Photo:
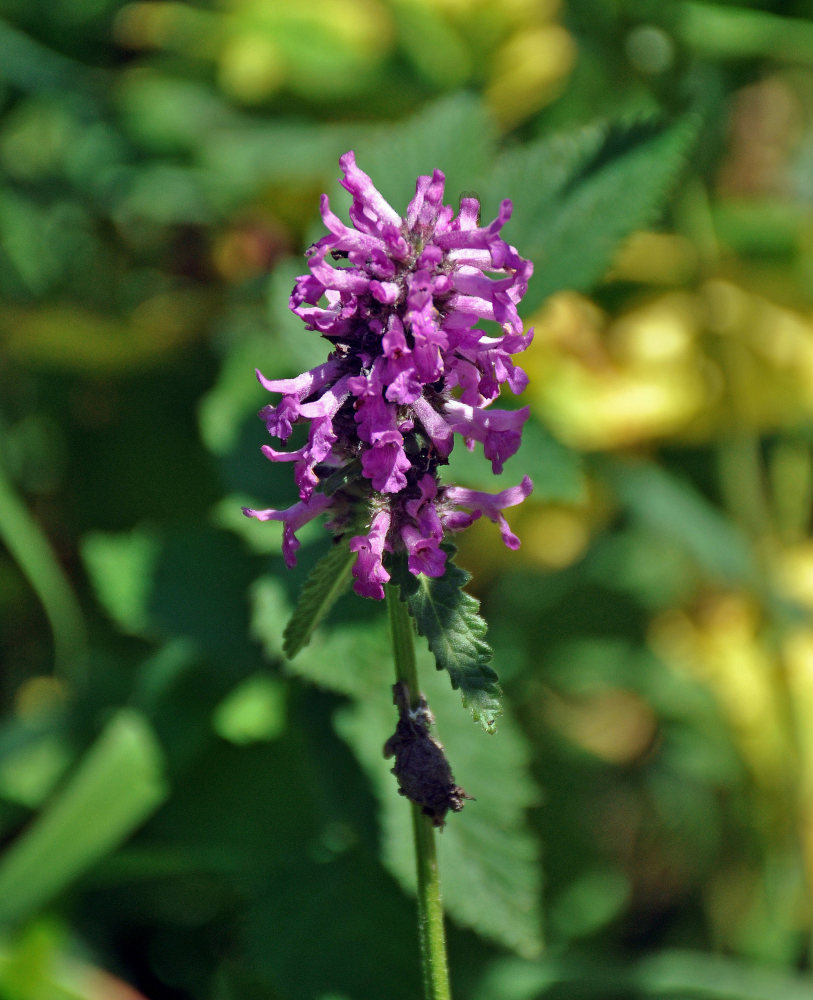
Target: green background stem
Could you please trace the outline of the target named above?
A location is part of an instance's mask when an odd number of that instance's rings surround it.
[[[434,828],[431,820],[415,803],[410,803],[412,812],[416,863],[419,941],[425,1000],[451,1000],[444,922]],[[387,584],[386,596],[397,680],[408,685],[413,709],[420,699],[414,645],[414,626],[406,605],[400,601],[397,588]]]
[[[44,534],[16,494],[0,463],[0,538],[18,565],[41,602],[53,633],[55,674],[76,683],[82,679],[87,657],[85,624],[80,607],[69,582]]]

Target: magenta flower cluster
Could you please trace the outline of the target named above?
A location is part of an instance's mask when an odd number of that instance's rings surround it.
[[[511,358],[529,345],[533,332],[524,333],[517,309],[533,269],[498,233],[511,215],[511,201],[503,201],[496,219],[484,228],[479,223],[479,201],[462,197],[458,216],[442,203],[445,179],[441,170],[419,178],[405,218],[399,216],[357,165],[352,150],[340,158],[344,187],[352,196],[349,228],[332,212],[326,194],[321,198],[321,214],[329,233],[308,250],[309,273],[297,279],[290,303],[292,311],[333,345],[327,362],[293,379],[268,380],[257,371],[260,384],[282,398],[259,412],[270,434],[286,443],[296,423],[309,423],[307,442],[292,452],[263,447],[270,460],[292,462],[301,501],[286,510],[243,510],[249,517],[283,522],[283,553],[287,565],[293,565],[299,543],[295,531],[324,511],[330,514],[329,528],[338,533],[352,532],[349,549],[356,553],[354,589],[363,596],[381,599],[389,577],[385,554],[405,551],[410,572],[435,577],[443,575],[446,555],[440,544],[446,532],[462,530],[483,514],[498,524],[507,547],[520,546],[501,512],[527,498],[533,486],[527,476],[515,487],[491,494],[441,483],[438,470],[446,464],[457,433],[471,450],[479,442],[497,475],[506,459],[517,451],[528,409],[502,410],[490,407],[504,383],[517,394],[527,385],[527,375]],[[500,335],[488,335],[476,326],[481,319],[496,322]]]

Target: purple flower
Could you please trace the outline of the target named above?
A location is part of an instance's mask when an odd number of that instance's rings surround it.
[[[292,461],[301,501],[285,511],[245,509],[247,516],[284,522],[283,553],[289,567],[295,560],[297,528],[326,510],[330,512],[329,528],[338,534],[351,533],[350,550],[356,553],[354,590],[380,600],[390,575],[385,565],[388,553],[405,552],[409,572],[436,577],[444,574],[446,555],[441,546],[445,533],[462,530],[483,514],[499,525],[506,546],[520,546],[501,512],[528,497],[533,486],[527,475],[518,486],[493,494],[442,484],[439,471],[447,463],[457,433],[470,450],[480,443],[496,474],[518,449],[528,408],[507,411],[491,407],[505,384],[516,395],[527,385],[527,376],[511,359],[529,345],[533,332],[525,333],[516,308],[526,290],[533,266],[498,235],[511,214],[511,201],[503,201],[496,219],[485,228],[479,225],[479,202],[462,197],[458,215],[442,204],[445,178],[440,171],[418,178],[415,195],[402,219],[357,166],[352,150],[340,158],[344,187],[352,196],[349,227],[332,212],[326,194],[321,197],[321,215],[329,232],[308,250],[309,273],[298,278],[290,299],[291,310],[333,346],[327,362],[293,379],[270,380],[256,373],[263,387],[282,398],[259,412],[271,435],[285,443],[297,423],[309,423],[307,442],[293,452],[262,448],[271,461]],[[496,336],[477,327],[482,320],[500,327]]]
[[[246,516],[254,517],[261,521],[275,520],[283,522],[283,554],[286,564],[290,568],[295,564],[296,558],[295,554],[300,544],[294,535],[297,530],[323,512],[331,503],[331,498],[323,494],[317,494],[308,500],[304,500],[283,511],[271,509],[257,510],[243,507],[243,511]]]

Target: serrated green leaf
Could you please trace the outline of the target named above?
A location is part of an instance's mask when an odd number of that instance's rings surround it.
[[[534,144],[511,150],[502,158],[490,180],[485,208],[493,209],[501,198],[510,197],[515,205],[508,238],[536,265],[524,304],[525,310],[534,309],[548,296],[561,289],[590,290],[605,274],[620,243],[635,230],[652,223],[687,157],[698,132],[697,118],[689,116],[669,125],[655,120],[587,127],[573,133],[546,138]]]
[[[496,672],[488,665],[493,653],[484,638],[488,627],[479,613],[479,602],[463,590],[471,575],[453,563],[454,548],[449,545],[445,572],[442,577],[432,578],[421,575],[417,577],[408,572],[402,560],[394,562],[393,581],[399,583],[402,597],[407,603],[419,633],[427,639],[438,669],[449,673],[453,688],[461,690],[464,705],[472,712],[473,717],[488,732],[495,732],[495,719],[501,712]]]
[[[314,630],[336,600],[346,588],[355,556],[349,550],[346,542],[337,542],[314,567],[303,586],[297,605],[284,631],[283,651],[287,657],[292,658],[309,642]]]
[[[457,781],[475,798],[460,816],[450,817],[439,843],[446,910],[454,920],[524,955],[536,954],[541,942],[541,870],[536,842],[524,814],[540,797],[529,771],[530,752],[525,737],[510,717],[504,717],[494,741],[481,739],[474,735],[467,715],[459,711],[445,678],[432,668],[432,656],[425,647],[416,649],[421,690],[428,698]],[[349,706],[335,715],[335,725],[369,775],[381,805],[383,863],[409,892],[414,890],[414,858],[409,811],[381,750],[385,739],[393,732],[397,718],[392,702],[392,654],[383,606],[377,621],[340,622],[329,630],[318,630],[311,645],[286,667],[291,673],[351,699]],[[284,594],[277,580],[268,576],[254,586],[252,631],[273,654],[279,643],[279,615]]]

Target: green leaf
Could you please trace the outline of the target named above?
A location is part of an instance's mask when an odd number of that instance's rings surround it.
[[[452,920],[523,956],[537,955],[541,946],[541,871],[537,840],[527,824],[526,810],[539,802],[539,792],[529,773],[530,750],[526,738],[509,713],[501,717],[499,733],[491,741],[475,737],[468,716],[460,711],[444,677],[432,668],[432,657],[424,650],[417,650],[420,686],[437,721],[434,733],[444,746],[456,780],[472,797],[461,813],[450,815],[442,834],[436,838],[446,912]],[[382,753],[382,736],[391,735],[397,720],[389,685],[378,682],[369,686],[364,696],[339,709],[334,718],[336,729],[354,751],[371,782],[380,803],[382,862],[407,892],[415,892],[415,864],[408,802],[398,794],[396,781]]]
[[[394,561],[393,581],[399,583],[402,597],[406,601],[419,633],[427,639],[438,669],[448,671],[453,688],[461,690],[464,704],[487,732],[495,732],[495,719],[501,712],[496,672],[488,664],[493,654],[485,639],[487,627],[479,612],[479,602],[462,589],[472,576],[453,563],[454,547],[447,546],[446,571],[442,577],[432,578],[421,575],[416,577],[407,570],[403,560]]]
[[[524,811],[538,802],[539,794],[529,770],[530,751],[526,738],[510,716],[502,719],[496,741],[473,738],[469,717],[460,711],[444,677],[432,668],[432,657],[426,648],[416,650],[421,690],[427,695],[457,781],[475,798],[460,815],[451,816],[439,842],[446,909],[454,920],[524,955],[536,954],[541,944],[541,873],[536,840],[528,826]],[[351,699],[334,717],[335,728],[354,752],[371,781],[380,802],[382,861],[407,891],[414,891],[415,868],[408,804],[397,792],[397,785],[382,752],[383,743],[395,728],[397,717],[392,701],[392,655],[384,613],[375,621],[340,622],[329,630],[318,630],[311,645],[286,667],[291,673]],[[266,576],[253,589],[252,631],[274,656],[279,642],[279,614],[285,598],[279,581]]]
[[[640,522],[670,538],[692,557],[706,572],[729,582],[758,582],[751,550],[744,535],[720,510],[698,493],[689,481],[676,476],[654,464],[642,462],[607,461],[595,463],[613,487],[619,500]]]
[[[276,739],[285,731],[286,721],[285,687],[280,679],[255,673],[235,688],[217,705],[212,718],[214,731],[222,738],[239,745]]]
[[[355,143],[356,158],[360,167],[372,177],[376,186],[399,214],[405,214],[407,203],[414,194],[416,178],[440,168],[446,176],[445,203],[455,204],[459,195],[479,184],[493,162],[495,142],[495,127],[481,101],[469,94],[457,93],[432,103],[405,122],[373,129]],[[341,197],[337,184],[337,204],[349,204],[349,196]]]
[[[128,533],[117,534],[92,531],[84,537],[81,544],[82,556],[98,599],[114,622],[126,633],[143,636],[150,628],[149,598],[154,574],[160,554],[161,542],[154,531],[139,527]]]
[[[138,527],[127,533],[90,532],[82,540],[82,554],[99,601],[113,620],[124,632],[152,639],[183,636],[190,638],[209,656],[217,655],[233,663],[247,662],[251,654],[247,635],[246,610],[243,596],[253,577],[253,570],[239,541],[230,534],[199,524],[160,533],[150,527]]]
[[[28,916],[74,882],[79,876],[116,847],[155,810],[167,794],[163,774],[163,755],[152,729],[141,714],[129,709],[119,711],[84,757],[71,779],[20,838],[9,847],[0,861],[0,923],[15,921]]]
[[[515,959],[505,959],[491,964],[473,994],[474,1000],[489,1000],[497,995],[502,1000],[535,1000],[543,996],[577,996],[586,1000],[604,1000],[608,997],[635,997],[641,1000],[738,1000],[803,1000],[810,995],[812,983],[809,977],[740,959],[688,951],[666,950],[625,965],[603,958],[598,961],[588,954],[551,956],[534,963]]]
[[[122,980],[79,956],[75,941],[65,923],[49,915],[34,920],[13,934],[0,936],[0,996],[5,1000],[98,1000],[102,997],[138,1000],[143,995],[134,991]]]
[[[351,566],[356,556],[348,550],[347,542],[337,542],[314,567],[303,586],[297,605],[284,631],[283,651],[287,657],[292,658],[309,643],[314,630],[348,585]]]
[[[383,684],[386,688],[389,674],[386,664],[392,656],[386,631],[364,626],[359,622],[340,621],[328,629],[316,629],[310,642],[293,661],[286,664],[287,670],[322,688],[353,697],[364,698],[369,690]],[[283,586],[277,578],[266,576],[258,579],[251,589],[251,635],[261,643],[266,654],[272,659],[281,656],[281,624],[290,616],[291,608]]]
[[[563,289],[588,290],[604,277],[621,242],[635,230],[652,223],[688,156],[699,127],[695,116],[688,116],[671,125],[654,120],[586,127],[573,133],[548,137],[530,146],[513,149],[503,156],[489,182],[484,208],[493,211],[501,198],[511,197],[515,206],[508,236],[524,256],[533,259],[536,268],[523,304],[526,310],[536,309],[550,294]]]

